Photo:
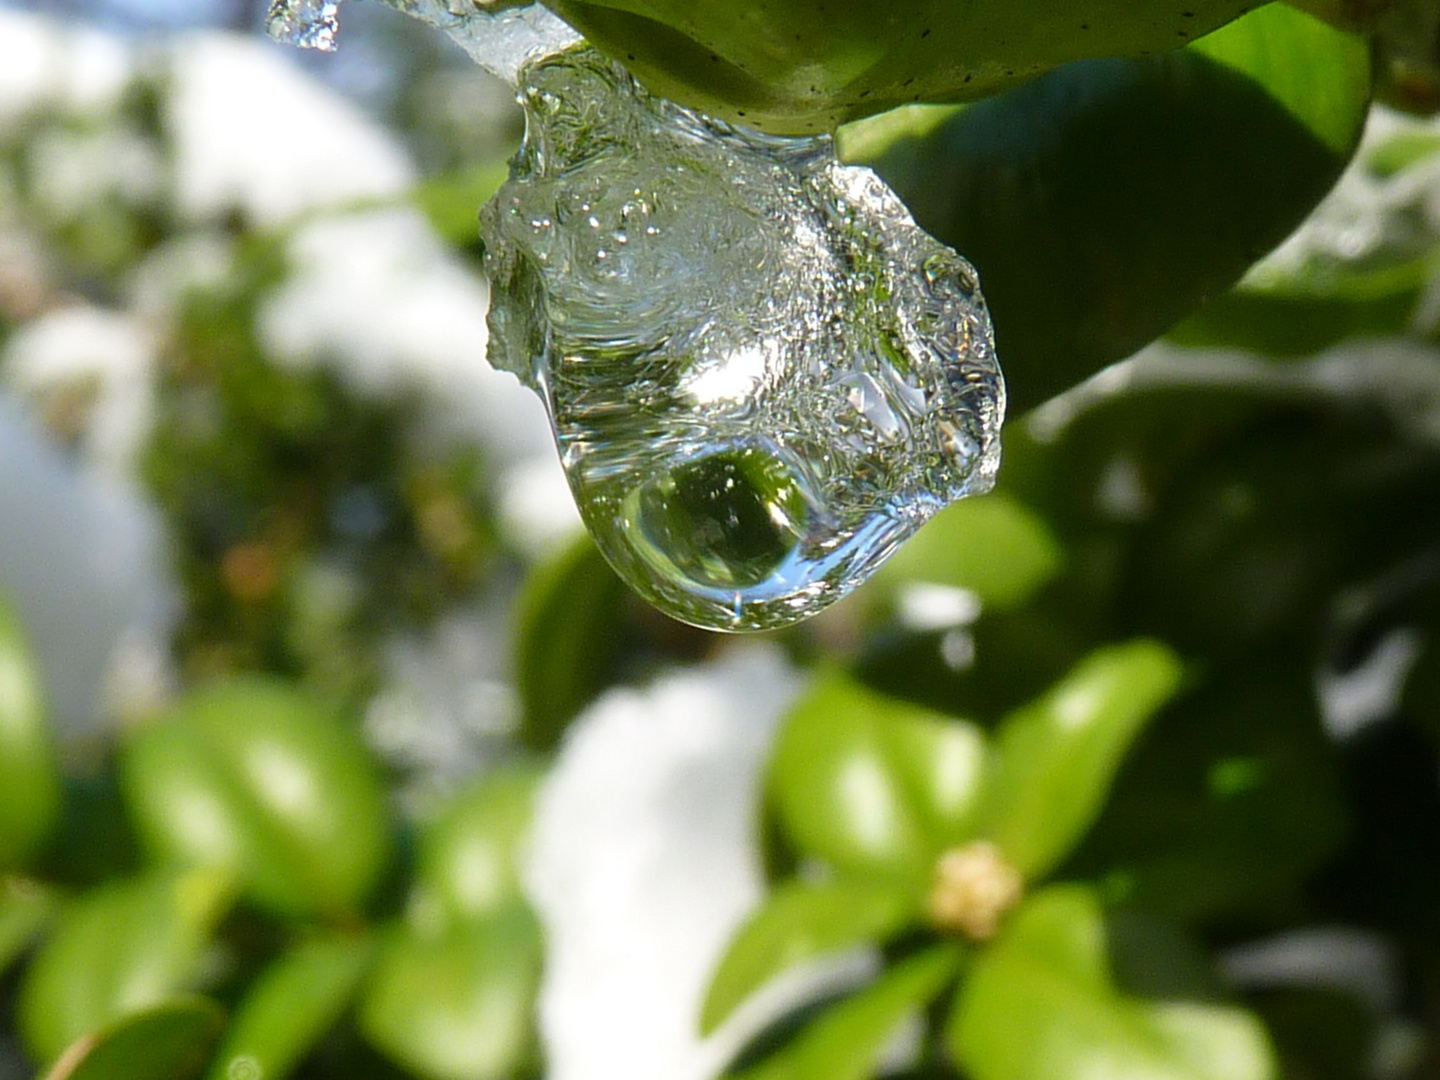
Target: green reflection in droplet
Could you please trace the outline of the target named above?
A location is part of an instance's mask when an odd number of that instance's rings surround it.
[[[626,500],[626,516],[636,529],[637,548],[656,568],[673,571],[704,587],[744,589],[765,581],[784,563],[803,536],[808,514],[805,496],[793,470],[775,454],[756,447],[731,448],[685,463],[637,488]]]

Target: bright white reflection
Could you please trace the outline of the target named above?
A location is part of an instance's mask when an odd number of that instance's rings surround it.
[[[761,387],[777,344],[768,338],[759,345],[738,350],[718,358],[715,362],[700,367],[686,383],[685,392],[698,404],[704,405],[724,401],[740,401],[754,394]]]

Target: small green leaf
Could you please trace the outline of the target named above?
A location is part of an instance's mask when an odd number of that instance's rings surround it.
[[[201,1074],[223,1025],[223,1012],[217,1004],[201,998],[182,998],[136,1013],[97,1033],[83,1037],[67,1050],[43,1080],[191,1080]],[[252,1080],[232,1075],[231,1080]]]
[[[20,955],[54,914],[57,906],[57,898],[53,892],[39,883],[24,878],[8,877],[0,881],[0,973]]]
[[[0,597],[0,869],[22,867],[52,829],[60,809],[60,779],[42,701],[40,682],[32,653],[15,614]]]
[[[50,1062],[75,1040],[173,995],[191,981],[212,928],[228,907],[232,895],[229,877],[215,870],[194,870],[182,873],[156,871],[138,879],[108,884],[74,901],[60,916],[58,924],[27,970],[20,989],[17,1024],[28,1051],[39,1061]]]
[[[552,750],[575,715],[610,683],[621,639],[618,628],[627,587],[605,561],[592,540],[585,536],[530,572],[517,606],[515,649],[518,687],[523,709],[522,741],[534,750]]]
[[[541,968],[541,931],[532,913],[519,904],[503,912],[474,922],[458,924],[436,937],[422,937],[401,928],[384,944],[360,1010],[359,1023],[367,1039],[403,1066],[434,1080],[494,1080],[512,1075],[534,1052],[533,1010]]]
[[[946,1031],[953,1055],[973,1080],[1083,1080],[1100,1077],[1134,1080],[1268,1080],[1276,1074],[1273,1054],[1262,1026],[1254,1017],[1238,1009],[1181,1002],[1152,1003],[1122,996],[1111,985],[1105,958],[1104,924],[1100,906],[1090,889],[1068,885],[1039,892],[1016,912],[999,939],[980,955],[958,995]]]
[[[460,792],[422,832],[416,877],[408,912],[420,931],[459,921],[472,920],[498,910],[520,898],[519,853],[528,832],[535,793],[543,772],[537,765],[521,764],[487,775]]]
[[[779,885],[733,938],[718,967],[702,1007],[700,1022],[702,1034],[712,1032],[746,999],[774,977],[800,963],[857,946],[882,942],[918,916],[917,899],[910,891],[880,882],[837,881],[815,884],[793,881]]]
[[[1044,697],[1010,715],[1000,725],[993,740],[982,800],[981,834],[993,840],[1027,879],[1040,877],[1064,857],[1098,814],[1115,773],[1135,736],[1178,686],[1181,673],[1179,662],[1166,646],[1150,641],[1138,641],[1093,652]]]
[[[928,880],[934,859],[944,848],[964,837],[974,812],[984,758],[984,738],[973,724],[940,715],[925,708],[879,695],[836,672],[821,679],[787,716],[777,740],[770,767],[770,788],[779,818],[797,848],[846,872],[887,875],[915,884]]]
[[[351,1001],[374,953],[369,939],[335,935],[305,942],[271,965],[259,977],[242,999],[208,1074],[210,1080],[282,1080],[338,1019]]]
[[[1061,570],[1064,550],[1043,521],[1020,503],[1004,494],[994,493],[981,497],[966,499],[942,511],[888,560],[873,579],[879,587],[894,589],[906,582],[923,582],[968,589],[987,607],[1006,608],[1021,606]]]
[[[247,676],[190,694],[157,722],[131,735],[122,760],[122,783],[139,832],[155,858],[184,864],[217,865],[236,870],[254,902],[285,914],[353,912],[366,898],[384,867],[390,848],[384,795],[374,761],[354,731],[303,692],[277,681]]]
[[[756,1073],[768,1080],[863,1080],[872,1076],[880,1057],[903,1021],[918,1016],[956,974],[962,958],[957,946],[943,945],[906,959],[886,971],[876,982],[827,1011],[778,1054],[758,1067]],[[755,1080],[749,1072],[743,1076]]]

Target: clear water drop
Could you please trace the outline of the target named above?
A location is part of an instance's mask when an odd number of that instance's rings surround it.
[[[894,549],[945,504],[993,485],[1005,399],[990,322],[972,266],[916,226],[901,202],[871,171],[838,163],[830,138],[782,139],[739,130],[648,94],[621,67],[584,45],[530,62],[518,74],[528,130],[507,182],[480,215],[492,290],[491,361],[528,381],[547,401],[566,472],[583,517],[609,562],[638,592],[677,619],[718,630],[753,630],[782,626],[814,613],[864,580]]]

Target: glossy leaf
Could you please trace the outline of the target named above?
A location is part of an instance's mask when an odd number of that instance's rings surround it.
[[[956,503],[936,516],[885,563],[873,579],[877,587],[895,589],[905,582],[925,582],[970,590],[986,607],[1007,608],[1022,605],[1062,569],[1064,551],[1042,519],[1002,491]]]
[[[778,975],[796,965],[854,947],[882,942],[918,916],[917,899],[909,890],[874,881],[837,881],[813,884],[793,881],[778,886],[732,939],[709,986],[700,1017],[701,1033],[712,1032],[748,997]]]
[[[407,1068],[435,1080],[494,1080],[511,1075],[533,1052],[532,1016],[541,967],[540,929],[532,914],[522,906],[514,906],[499,915],[455,926],[436,937],[422,937],[402,929],[383,945],[358,1016],[362,1031],[373,1044]]]
[[[213,870],[194,870],[181,873],[155,871],[141,878],[108,884],[74,901],[61,915],[55,928],[27,970],[19,993],[18,1028],[28,1050],[35,1060],[50,1062],[75,1040],[169,997],[190,983],[213,926],[226,910],[232,896],[228,876]]]
[[[1035,896],[1016,913],[998,941],[980,955],[959,994],[946,1031],[953,1054],[973,1080],[1077,1080],[1099,1076],[1139,1080],[1266,1080],[1275,1075],[1275,1062],[1264,1029],[1255,1018],[1238,1009],[1184,1002],[1153,1003],[1120,995],[1111,984],[1105,957],[1104,924],[1099,904],[1088,889],[1073,886],[1052,888]]]
[[[217,1004],[201,998],[182,998],[134,1014],[72,1045],[43,1080],[190,1080],[199,1076],[209,1058],[224,1022],[223,1012]],[[229,1080],[259,1080],[259,1074],[232,1076]]]
[[[1271,3],[1191,47],[1162,56],[1089,60],[1063,67],[1011,92],[960,110],[875,117],[841,139],[845,156],[874,166],[900,194],[920,224],[975,263],[994,319],[1013,414],[1026,410],[1149,342],[1207,299],[1234,284],[1254,261],[1292,232],[1338,177],[1362,128],[1368,102],[1369,60],[1364,42],[1285,5]]]
[[[39,675],[34,658],[15,613],[0,598],[0,869],[22,867],[53,827],[60,808],[60,781],[49,728],[46,720]]]
[[[838,673],[823,677],[789,713],[776,742],[770,769],[770,789],[779,819],[795,846],[807,855],[827,861],[841,871],[883,875],[916,882],[927,879],[935,855],[966,833],[978,794],[984,755],[984,738],[975,725],[874,693]]]
[[[353,999],[373,954],[372,944],[367,938],[332,936],[305,942],[272,964],[260,975],[241,1001],[207,1076],[212,1080],[278,1080],[289,1075],[313,1046],[336,1022]]]
[[[239,873],[249,896],[257,903],[287,914],[353,911],[365,900],[387,862],[389,839],[385,803],[375,763],[355,733],[303,692],[271,679],[241,678],[190,694],[158,722],[133,734],[123,756],[123,784],[139,832],[156,858],[182,863],[231,867]]]
[[[518,604],[516,640],[517,678],[523,710],[522,741],[536,750],[552,749],[573,717],[610,682],[620,641],[618,626],[627,588],[606,562],[587,535],[530,572]]]
[[[747,0],[723,3],[688,0],[547,0],[551,6],[595,44],[627,63],[652,91],[711,114],[773,132],[802,133],[831,130],[838,123],[907,102],[976,100],[1027,80],[1052,67],[1081,57],[1159,53],[1211,31],[1250,7],[1239,0],[1204,0],[1181,5],[1134,0],[1096,0],[1019,4],[1009,0],[971,0],[960,14],[945,0],[895,0],[880,7],[857,0]]]
[[[756,1069],[741,1075],[748,1080],[865,1080],[872,1075],[891,1039],[905,1021],[919,1016],[954,976],[961,965],[961,954],[956,946],[942,945],[895,964],[873,984],[824,1013],[783,1050]]]
[[[1068,853],[1098,814],[1116,771],[1136,734],[1178,687],[1181,667],[1169,649],[1156,642],[1139,641],[1096,651],[1039,700],[1008,716],[996,731],[987,768],[979,832],[996,843],[1027,880],[1040,877]]]
[[[418,928],[433,927],[479,918],[499,910],[521,898],[519,859],[530,823],[535,794],[543,773],[539,765],[515,765],[481,778],[457,794],[422,832],[416,879],[408,911]]]

